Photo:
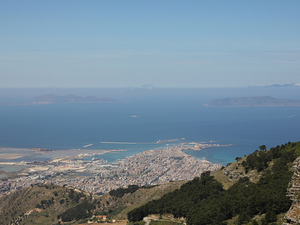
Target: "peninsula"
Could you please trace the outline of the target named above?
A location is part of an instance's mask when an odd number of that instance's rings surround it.
[[[300,106],[300,100],[290,99],[276,99],[269,96],[263,96],[261,97],[238,97],[234,98],[214,99],[209,101],[204,104],[204,106],[211,107],[247,107],[268,106]]]
[[[182,143],[178,145],[165,147],[165,148],[146,151],[109,163],[100,156],[105,153],[118,150],[60,150],[55,152],[45,152],[42,154],[49,154],[53,153],[53,158],[42,161],[24,161],[20,158],[10,162],[9,160],[14,159],[18,155],[6,154],[5,148],[0,153],[3,159],[0,163],[0,165],[23,167],[23,170],[14,172],[2,172],[0,182],[0,197],[7,195],[17,190],[37,183],[50,184],[54,184],[62,186],[66,184],[79,189],[92,193],[107,193],[112,190],[130,185],[134,185],[145,186],[162,184],[171,181],[189,180],[199,176],[206,171],[212,171],[221,168],[221,164],[215,164],[210,162],[205,159],[200,159],[187,154],[186,151],[194,150],[198,151],[205,148],[223,146],[218,144],[205,144],[193,142],[194,143]],[[95,156],[90,160],[86,159],[91,156]],[[67,156],[68,151],[71,155]],[[60,154],[59,158],[56,154]]]

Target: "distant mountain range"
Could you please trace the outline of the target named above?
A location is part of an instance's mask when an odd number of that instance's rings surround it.
[[[279,87],[290,88],[290,87],[292,88],[297,87],[295,88],[300,88],[300,84],[292,83],[288,84],[276,84],[265,86],[253,86],[255,87],[259,87],[264,88],[268,87],[266,88],[271,87]]]
[[[243,107],[264,106],[300,106],[300,100],[288,99],[276,99],[269,96],[264,96],[262,97],[238,97],[234,98],[214,99],[209,101],[204,104],[204,106],[213,107]]]
[[[51,94],[47,94],[47,95],[38,96],[34,98],[32,103],[35,104],[45,104],[64,103],[120,103],[121,101],[113,99],[102,97],[104,98],[99,98],[92,96],[83,97],[81,96],[69,95],[59,96]]]
[[[279,84],[275,84],[268,86],[265,87],[300,87],[300,84],[292,83],[290,84],[285,84],[281,85]]]

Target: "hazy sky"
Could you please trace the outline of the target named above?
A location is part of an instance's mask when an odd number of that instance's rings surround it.
[[[0,87],[139,87],[145,84],[152,84],[156,87],[234,87],[294,83],[300,83],[300,0],[250,0],[221,0],[217,1],[211,0],[134,0],[86,0],[56,0],[19,0],[9,1],[1,0],[0,5]]]

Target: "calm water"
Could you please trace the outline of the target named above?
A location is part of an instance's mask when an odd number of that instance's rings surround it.
[[[181,98],[150,98],[137,100],[133,103],[111,104],[74,104],[52,105],[0,105],[0,147],[30,148],[69,149],[78,149],[89,144],[94,144],[89,149],[127,149],[128,151],[107,154],[103,157],[110,162],[142,151],[166,146],[166,144],[155,144],[159,140],[164,140],[186,138],[185,142],[207,142],[213,140],[220,144],[234,144],[230,147],[210,148],[200,151],[190,151],[189,154],[200,158],[204,157],[213,162],[224,164],[234,161],[235,157],[251,153],[263,144],[269,147],[283,144],[289,141],[300,141],[300,107],[261,107],[227,108],[211,108],[202,106],[204,100],[185,96]]]

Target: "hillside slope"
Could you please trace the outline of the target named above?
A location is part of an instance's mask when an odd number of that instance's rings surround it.
[[[132,193],[128,193],[121,197],[116,197],[110,192],[111,195],[105,196],[104,197],[104,198],[108,198],[112,199],[112,200],[106,210],[110,212],[109,215],[110,216],[116,219],[127,219],[127,213],[135,208],[139,207],[147,203],[147,202],[161,198],[162,196],[179,188],[188,181],[177,181],[175,182],[170,182],[152,187],[146,188],[140,188],[134,192]]]
[[[152,201],[144,205],[129,212],[127,217],[131,221],[138,221],[150,214],[164,214],[171,213],[175,217],[185,217],[187,224],[195,224],[199,225],[214,224],[228,224],[233,218],[236,224],[246,224],[250,221],[258,218],[260,224],[275,223],[283,213],[287,212],[291,205],[291,200],[286,194],[288,186],[293,174],[291,169],[294,161],[300,154],[300,142],[297,143],[290,143],[267,150],[256,151],[253,153],[216,173],[218,180],[208,172],[201,175],[202,176],[186,183],[179,189],[164,195],[161,199]],[[223,185],[220,181],[227,185],[227,189],[223,189]],[[254,224],[258,223],[255,220]]]
[[[300,222],[300,157],[299,157],[294,161],[293,165],[293,169],[294,173],[288,187],[287,194],[291,199],[292,200],[292,204],[289,210],[286,214],[285,217],[287,221],[288,222],[284,224],[299,224]]]
[[[90,216],[96,209],[100,209],[105,203],[98,199],[93,198],[93,196],[88,193],[69,187],[64,187],[53,185],[45,185],[42,184],[38,185],[33,185],[30,187],[24,188],[0,199],[0,224],[57,224],[60,220],[71,221],[66,216],[66,212],[70,212],[73,213],[72,210],[79,206],[83,206],[89,210],[87,211],[78,211],[75,213],[78,218],[83,219]]]
[[[30,187],[24,188],[0,199],[0,224],[9,224],[13,223],[18,224],[56,224],[60,221],[67,223],[72,221],[72,224],[79,224],[85,221],[93,215],[97,215],[108,214],[108,218],[127,219],[127,213],[133,209],[142,205],[152,200],[160,198],[165,194],[178,188],[188,181],[179,181],[177,182],[170,182],[162,185],[150,187],[139,187],[131,193],[127,193],[120,197],[117,197],[109,194],[102,196],[93,195],[71,187],[64,187],[53,185],[34,185]],[[78,212],[78,207],[89,210],[88,213]],[[78,216],[81,213],[82,215]]]

